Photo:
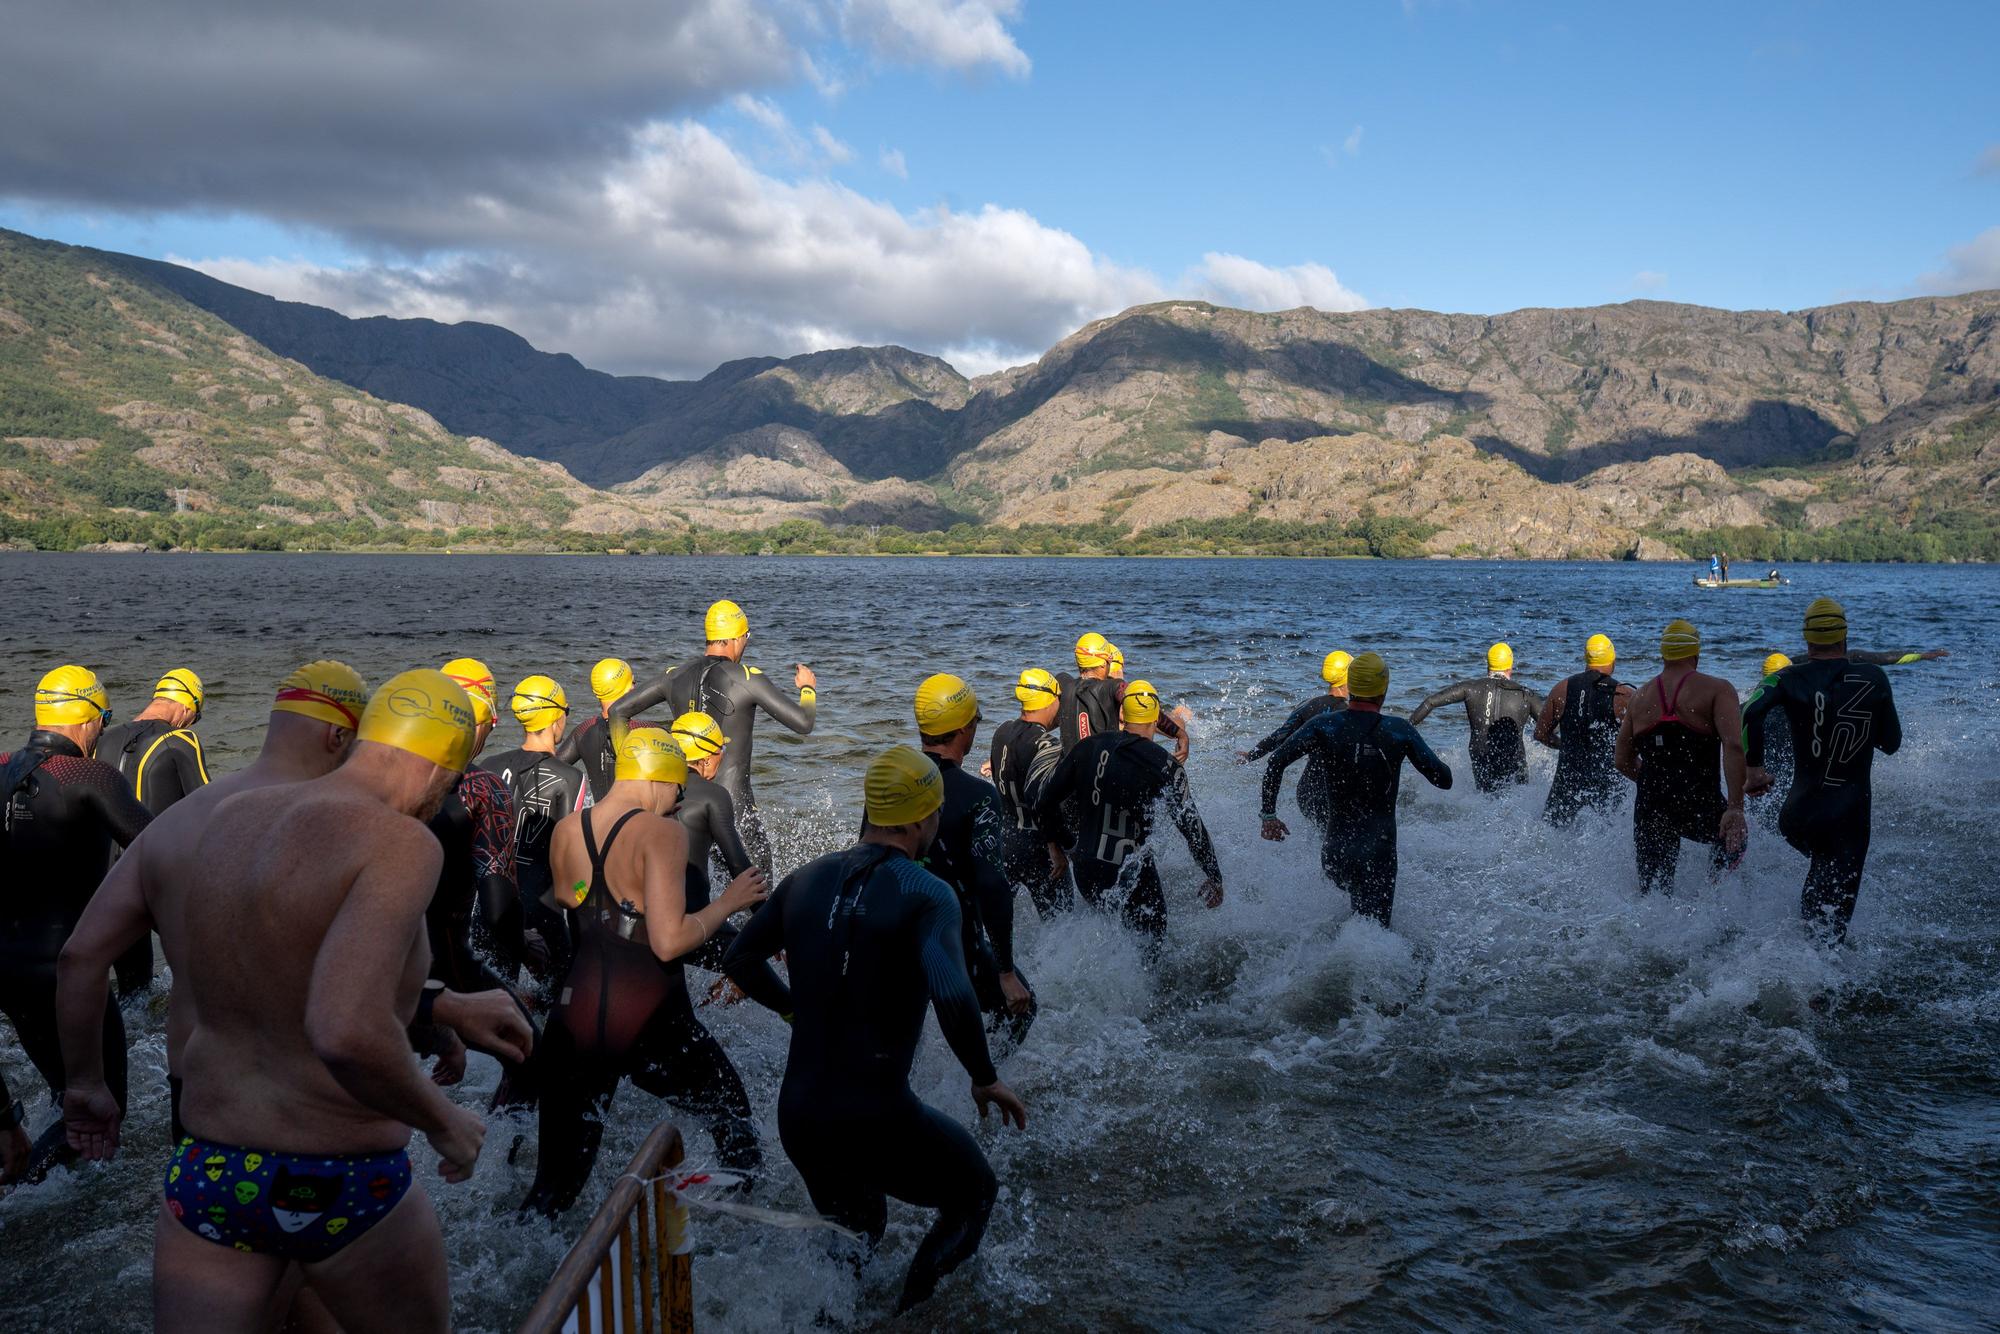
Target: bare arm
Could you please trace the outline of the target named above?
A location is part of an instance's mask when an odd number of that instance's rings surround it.
[[[1566,681],[1557,684],[1543,702],[1534,732],[1535,741],[1547,747],[1554,748],[1559,745],[1555,730],[1566,696]]]
[[[676,822],[660,820],[650,823],[644,834],[644,902],[648,942],[657,958],[669,961],[691,952],[709,939],[734,911],[766,898],[760,876],[754,870],[736,878],[717,900],[693,915],[686,912],[687,841],[685,832]],[[745,892],[744,885],[754,879],[756,889]]]
[[[1716,693],[1714,720],[1722,745],[1723,768],[1730,807],[1740,809],[1744,801],[1746,772],[1742,717],[1734,689],[1726,683],[1719,683]]]
[[[1631,715],[1627,713],[1622,720],[1616,740],[1614,755],[1614,766],[1620,774],[1636,782],[1640,773]]]
[[[122,1110],[107,1086],[103,1066],[103,1022],[109,994],[107,979],[114,961],[154,928],[145,899],[141,851],[120,858],[95,893],[63,947],[57,967],[57,1023],[66,1076],[63,1108],[69,1144],[89,1160],[105,1160],[116,1153]]]

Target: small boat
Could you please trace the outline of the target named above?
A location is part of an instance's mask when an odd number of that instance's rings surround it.
[[[1719,580],[1709,576],[1695,576],[1693,582],[1696,587],[1707,589],[1772,589],[1790,584],[1790,580],[1782,577],[1755,579],[1739,579]]]

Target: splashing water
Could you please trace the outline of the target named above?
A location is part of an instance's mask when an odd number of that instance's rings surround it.
[[[1169,887],[1169,949],[1155,968],[1116,922],[1086,911],[1043,924],[1019,901],[1017,951],[1043,1006],[1030,1040],[1001,1067],[1031,1108],[1025,1135],[975,1121],[966,1082],[932,1029],[913,1074],[920,1096],[973,1124],[1003,1183],[984,1249],[907,1327],[1237,1327],[1358,1319],[1370,1324],[1827,1325],[1970,1328],[1991,1322],[2000,1227],[2000,939],[1985,828],[1995,807],[2000,578],[1980,568],[1811,567],[1775,593],[1691,593],[1680,569],[1475,563],[234,558],[139,559],[8,556],[17,606],[60,609],[43,621],[0,620],[0,713],[23,721],[33,678],[65,659],[98,667],[123,714],[164,667],[189,663],[211,682],[204,732],[215,769],[234,767],[256,743],[270,684],[304,657],[343,656],[376,682],[403,667],[473,652],[507,682],[544,669],[573,686],[607,652],[655,669],[688,654],[706,602],[731,595],[750,611],[754,660],[774,673],[799,658],[820,670],[822,726],[808,739],[760,724],[758,786],[785,868],[850,839],[866,755],[909,734],[909,691],[932,669],[965,674],[998,722],[1022,666],[1062,667],[1076,634],[1098,628],[1197,719],[1193,785],[1227,871],[1228,902],[1202,911],[1194,868],[1169,828],[1160,849]],[[1552,761],[1537,749],[1530,784],[1487,798],[1465,783],[1463,726],[1449,709],[1424,730],[1463,780],[1448,794],[1406,784],[1394,932],[1357,918],[1321,877],[1309,838],[1257,839],[1255,770],[1230,761],[1312,691],[1325,650],[1376,648],[1392,664],[1392,708],[1479,667],[1491,639],[1515,645],[1520,679],[1543,691],[1576,667],[1583,637],[1602,629],[1619,642],[1622,678],[1643,680],[1658,627],[1683,614],[1703,627],[1706,668],[1750,686],[1765,652],[1795,650],[1804,602],[1829,591],[1847,602],[1859,645],[1952,647],[1951,660],[1891,671],[1909,741],[1876,769],[1875,841],[1849,948],[1815,946],[1796,923],[1802,860],[1757,826],[1742,870],[1713,885],[1690,853],[1673,896],[1637,897],[1624,811],[1558,835],[1538,819]],[[0,1311],[9,1327],[144,1328],[166,1109],[158,998],[133,1017],[132,1103],[122,1157],[0,1198]],[[510,1329],[664,1107],[625,1087],[585,1202],[557,1229],[511,1218],[533,1172],[533,1118],[495,1118],[473,1183],[449,1188],[418,1161],[445,1223],[460,1327]],[[696,1316],[706,1329],[885,1323],[926,1215],[896,1206],[882,1256],[856,1282],[820,1235],[707,1216],[697,1219]],[[774,1127],[788,1031],[773,1015],[746,1005],[700,1012],[743,1072],[770,1152],[757,1204],[809,1212]],[[0,1060],[24,1096],[41,1085],[9,1037]],[[477,1057],[459,1099],[482,1105],[497,1072]],[[693,1162],[713,1154],[702,1125],[680,1115]]]

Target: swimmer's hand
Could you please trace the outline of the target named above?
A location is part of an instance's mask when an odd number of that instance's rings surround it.
[[[1027,1011],[1032,1001],[1032,994],[1013,971],[1007,971],[1000,974],[999,981],[1006,1009],[1011,1013],[1019,1014]]]
[[[1951,656],[1948,650],[1932,650],[1919,653],[1919,659],[1923,661],[1932,661]]]
[[[432,1018],[439,1027],[451,1030],[468,1045],[521,1062],[528,1060],[534,1041],[534,1030],[514,998],[504,989],[494,988],[471,994],[444,991],[435,1002]]]
[[[455,1032],[448,1028],[439,1028],[439,1033],[442,1049],[438,1054],[431,1075],[432,1082],[442,1087],[454,1086],[463,1078],[466,1068],[467,1053],[465,1044]]]
[[[1224,900],[1224,886],[1220,879],[1211,877],[1204,880],[1200,893],[1205,907],[1212,909],[1219,908]]]
[[[1719,832],[1722,838],[1725,853],[1732,857],[1741,855],[1747,846],[1747,824],[1743,809],[1739,806],[1726,809],[1719,822]]]
[[[733,879],[717,901],[728,915],[756,906],[768,899],[770,892],[768,883],[760,868],[752,867]]]
[[[68,1145],[88,1161],[108,1161],[114,1157],[119,1146],[122,1113],[114,1096],[104,1083],[89,1086],[73,1085],[64,1092],[63,1112]]]
[[[1025,1130],[1027,1122],[1027,1109],[1019,1097],[1002,1081],[997,1081],[988,1086],[973,1086],[972,1093],[982,1119],[986,1118],[990,1105],[999,1108],[1003,1125],[1011,1121],[1018,1129]]]
[[[443,1127],[426,1135],[433,1149],[440,1155],[439,1172],[445,1181],[453,1183],[463,1182],[471,1177],[483,1146],[485,1126],[477,1115],[455,1104],[449,1103]]]
[[[1284,841],[1289,835],[1289,829],[1281,819],[1274,816],[1264,818],[1262,824],[1261,837],[1268,841]]]
[[[1753,766],[1747,769],[1744,790],[1747,796],[1756,796],[1768,791],[1774,786],[1774,779],[1767,769],[1761,766]]]
[[[802,690],[808,688],[817,689],[817,679],[813,669],[803,663],[795,664],[795,687]]]
[[[16,1125],[0,1136],[0,1183],[12,1181],[25,1172],[33,1147],[23,1126]]]
[[[1235,759],[1238,764],[1248,764],[1252,762],[1252,758],[1249,752],[1240,750],[1235,752]]]
[[[732,981],[726,977],[718,977],[709,987],[704,1004],[735,1005],[747,1000],[746,994]]]
[[[1053,875],[1059,880],[1066,878],[1069,873],[1069,864],[1067,856],[1063,849],[1055,844],[1048,844]]]
[[[991,760],[982,761],[979,771],[981,776],[990,780],[992,776],[992,769]]]

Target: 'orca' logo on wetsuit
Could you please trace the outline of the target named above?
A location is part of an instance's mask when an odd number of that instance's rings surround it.
[[[427,691],[413,687],[402,687],[394,691],[387,701],[389,709],[399,717],[410,718],[426,718],[455,727],[470,729],[475,725],[472,712],[448,700],[437,700]]]

